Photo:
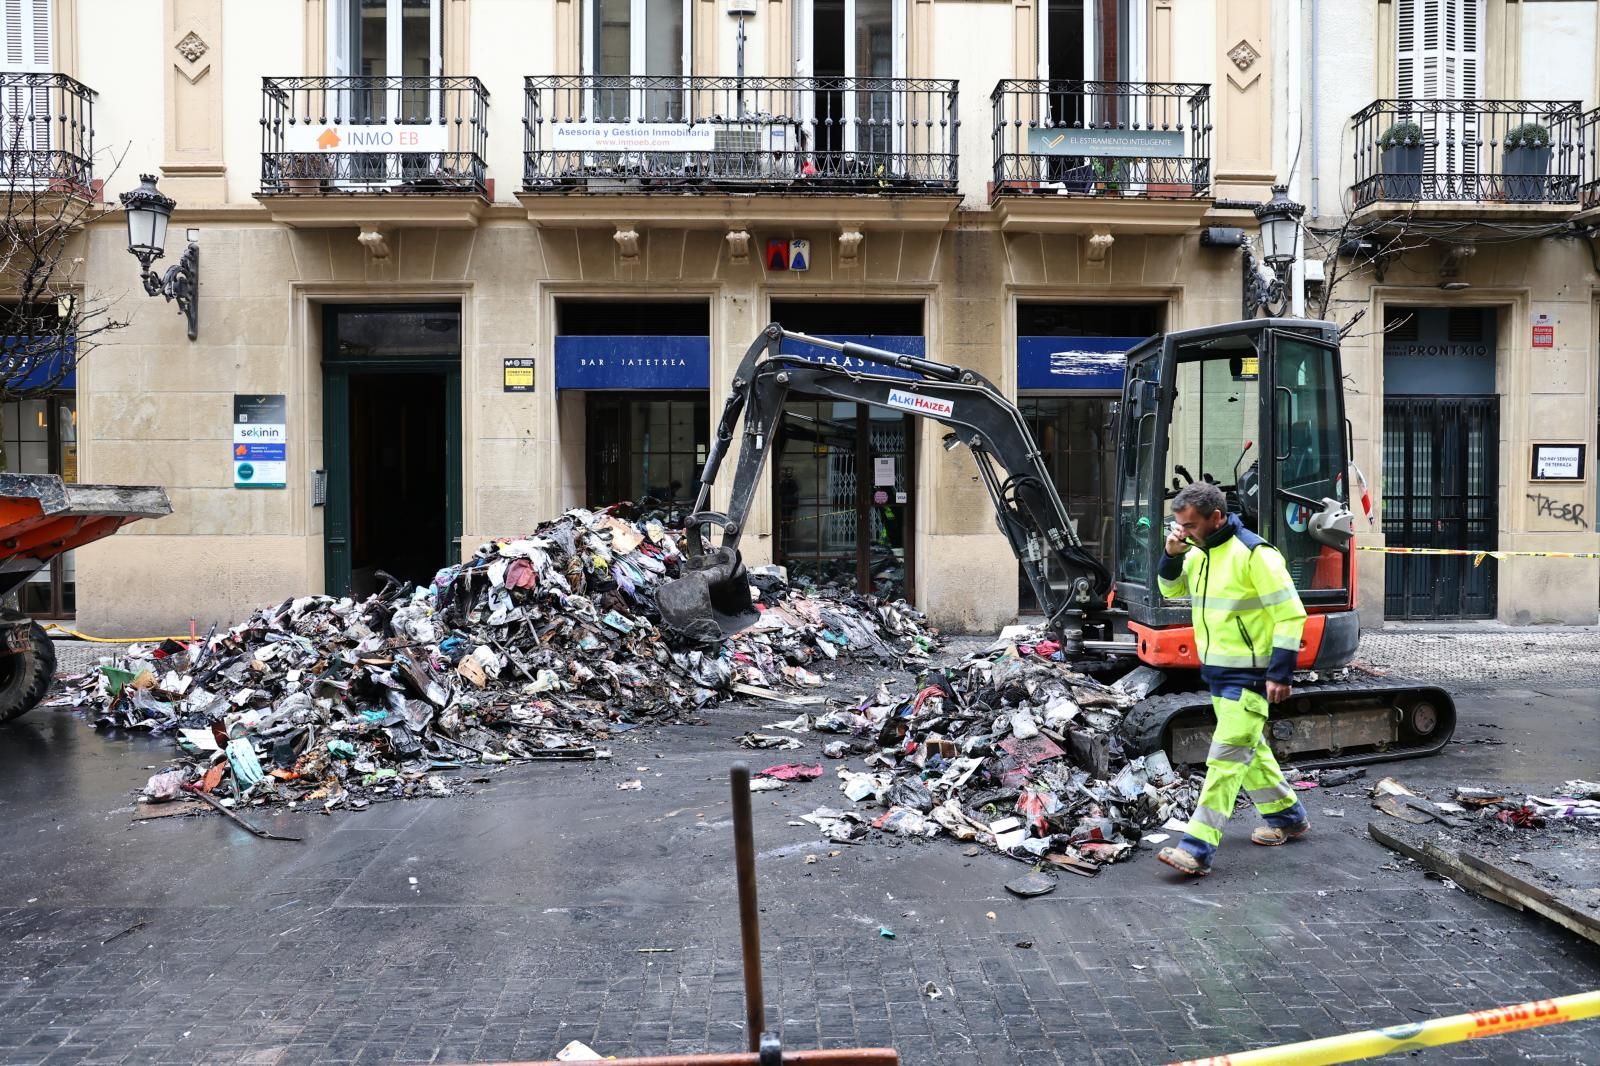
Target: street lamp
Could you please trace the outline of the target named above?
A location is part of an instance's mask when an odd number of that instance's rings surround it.
[[[162,295],[170,302],[175,300],[186,317],[188,339],[196,340],[198,316],[198,245],[191,241],[178,261],[159,277],[152,271],[152,262],[165,256],[168,223],[176,202],[158,190],[154,175],[141,175],[141,186],[119,196],[125,210],[128,230],[128,250],[139,260],[143,284],[148,296]]]
[[[1291,301],[1288,272],[1296,258],[1300,220],[1307,208],[1287,198],[1287,185],[1274,185],[1271,200],[1252,206],[1260,232],[1261,259],[1257,259],[1252,241],[1243,240],[1244,256],[1243,301],[1244,317],[1249,318],[1264,310],[1270,318],[1286,314]]]

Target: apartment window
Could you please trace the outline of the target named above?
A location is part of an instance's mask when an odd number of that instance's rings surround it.
[[[333,75],[366,78],[438,78],[442,73],[441,0],[338,0],[330,5],[329,68]],[[393,82],[353,89],[350,109],[344,112],[365,123],[430,121],[438,104],[438,88],[424,81],[406,83]]]
[[[77,481],[76,405],[74,392],[61,391],[34,398],[6,401],[0,408],[0,424],[4,447],[4,470],[9,473],[56,473],[69,482]],[[39,617],[70,617],[75,612],[75,568],[72,552],[66,552],[32,575],[17,592],[21,611]]]
[[[1038,6],[1039,78],[1046,81],[1100,80],[1105,81],[1138,81],[1144,78],[1145,31],[1142,0],[1041,0]]]
[[[595,78],[594,116],[607,120],[631,118],[642,121],[683,121],[683,92],[674,89],[656,88],[652,92],[630,83],[630,79],[681,77],[690,70],[688,55],[691,38],[690,0],[586,0],[583,7],[584,73]]]

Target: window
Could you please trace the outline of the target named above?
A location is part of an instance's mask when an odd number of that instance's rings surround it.
[[[889,79],[906,77],[906,0],[803,0],[794,6],[794,58],[797,77],[827,79]],[[881,83],[846,85],[824,82],[803,99],[803,129],[815,131],[817,154],[862,153],[885,155],[894,152],[903,123],[895,108],[904,106],[903,100]],[[830,173],[839,171],[837,160],[824,160],[821,168]]]
[[[0,0],[3,4],[3,20],[0,24],[0,53],[3,57],[3,68],[8,72],[31,73],[49,72],[53,64],[50,0]],[[7,88],[0,103],[0,152],[48,152],[51,147],[52,128],[49,89],[45,87],[27,88],[19,86]],[[15,173],[28,173],[28,167],[11,170]]]
[[[1480,95],[1483,58],[1481,33],[1484,0],[1400,0],[1396,4],[1396,96],[1402,100],[1476,100]],[[1479,115],[1473,108],[1461,108],[1458,113],[1423,110],[1414,117],[1422,129],[1426,174],[1470,174],[1478,172]],[[1397,117],[1403,121],[1412,119],[1403,110]]]
[[[74,393],[62,391],[35,398],[7,401],[0,408],[0,423],[3,427],[4,471],[19,473],[56,473],[69,483],[77,480],[76,406]],[[20,609],[25,613],[42,617],[70,617],[75,611],[75,566],[72,552],[67,552],[33,575],[18,591]]]
[[[1046,81],[1100,80],[1105,81],[1136,81],[1144,78],[1144,35],[1143,4],[1134,0],[1042,0],[1039,4],[1038,49],[1039,79]]]
[[[691,24],[689,0],[587,0],[584,6],[583,51],[584,73],[597,79],[592,103],[593,117],[602,120],[634,120],[654,122],[676,122],[685,119],[684,94],[682,89],[654,87],[648,91],[632,79],[681,77],[691,69],[688,56]]]
[[[330,6],[330,69],[335,76],[374,78],[438,78],[442,73],[440,0],[340,0]],[[438,106],[437,87],[425,83],[390,83],[352,91],[351,107],[345,112],[355,121],[366,123],[430,121]]]

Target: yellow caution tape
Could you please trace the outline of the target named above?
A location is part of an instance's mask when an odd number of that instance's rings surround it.
[[[1486,558],[1502,559],[1512,557],[1600,559],[1600,552],[1515,551],[1503,550],[1484,550],[1399,547],[1356,545],[1358,551],[1372,551],[1393,554],[1458,556],[1473,556],[1475,568]]]
[[[1587,993],[1508,1006],[1449,1017],[1203,1059],[1189,1060],[1174,1066],[1323,1066],[1455,1043],[1600,1016],[1600,990]]]
[[[70,636],[78,640],[97,643],[119,644],[142,643],[157,643],[168,640],[186,643],[193,642],[197,637],[186,635],[144,637],[112,638],[94,637],[55,623],[43,623],[42,628],[48,631],[53,631]]]

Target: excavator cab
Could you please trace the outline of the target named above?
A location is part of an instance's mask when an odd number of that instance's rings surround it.
[[[1114,539],[1115,593],[1141,643],[1140,658],[1153,666],[1198,666],[1187,632],[1191,614],[1187,601],[1164,601],[1155,584],[1173,497],[1187,484],[1202,480],[1216,484],[1245,525],[1281,551],[1309,613],[1322,617],[1309,629],[1304,667],[1343,665],[1354,654],[1359,627],[1354,611],[1353,525],[1348,503],[1349,435],[1343,407],[1343,380],[1336,327],[1325,321],[1262,319],[1164,334],[1148,340],[1129,353],[1123,398],[1120,404]]]

